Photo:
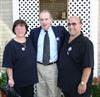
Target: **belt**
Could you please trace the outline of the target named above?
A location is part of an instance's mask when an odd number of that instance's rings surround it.
[[[51,65],[56,63],[57,62],[53,62],[46,64],[44,64],[40,62],[36,62],[38,63],[46,66],[47,65]]]

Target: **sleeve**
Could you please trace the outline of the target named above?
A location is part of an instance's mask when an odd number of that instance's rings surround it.
[[[85,45],[86,43],[85,47],[83,61],[83,68],[90,67],[94,68],[94,51],[92,42],[89,40],[87,41],[86,41]]]
[[[63,32],[62,30],[63,34],[63,40],[66,41],[64,40],[68,41],[70,36],[69,32],[64,28],[66,27],[63,27]]]
[[[66,28],[62,26],[64,35],[66,35],[68,38],[70,36],[69,32],[65,29]]]
[[[3,56],[3,60],[2,67],[7,67],[12,68],[13,64],[13,60],[12,51],[12,46],[8,44],[7,44],[4,50]]]

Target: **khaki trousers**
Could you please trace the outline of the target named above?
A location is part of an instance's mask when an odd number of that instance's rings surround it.
[[[57,86],[57,79],[58,75],[57,64],[56,63],[49,65],[45,66],[41,64],[37,63],[38,74],[39,82],[38,84],[37,82],[37,97],[61,97],[61,91],[60,90]]]

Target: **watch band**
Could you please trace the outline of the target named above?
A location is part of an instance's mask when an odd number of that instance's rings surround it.
[[[82,80],[80,84],[82,85],[86,85],[87,84],[83,81]]]

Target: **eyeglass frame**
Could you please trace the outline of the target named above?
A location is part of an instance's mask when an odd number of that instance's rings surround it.
[[[70,25],[75,26],[78,24],[74,22],[70,23],[68,23],[67,26],[72,26]],[[82,22],[77,22],[80,23]]]

